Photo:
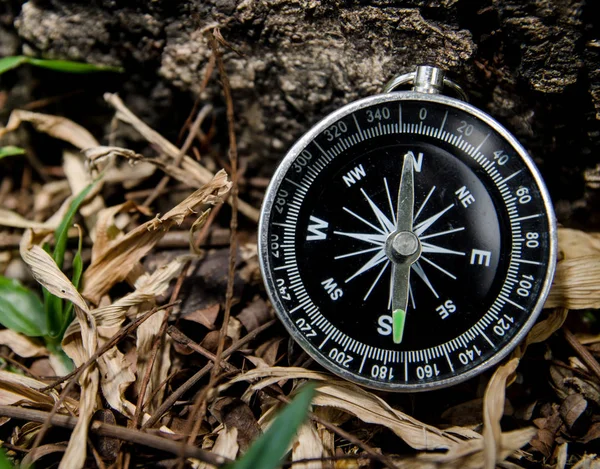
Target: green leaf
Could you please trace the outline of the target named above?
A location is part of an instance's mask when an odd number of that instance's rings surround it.
[[[0,58],[0,74],[4,73],[21,65],[22,64],[27,62],[27,58],[23,56],[12,56],[8,57]]]
[[[73,219],[80,206],[97,181],[91,183],[73,199],[66,214],[55,232],[55,238],[56,242],[53,254],[53,258],[60,269],[62,270],[68,238],[68,231],[73,221]],[[60,338],[60,335],[63,330],[63,326],[72,311],[68,307],[68,314],[64,307],[64,303],[62,299],[50,294],[45,293],[44,297],[45,303],[46,319],[49,335],[54,338]]]
[[[13,469],[14,467],[13,465],[6,455],[3,449],[1,447],[0,449],[0,469]]]
[[[225,469],[276,469],[288,450],[289,445],[297,430],[305,419],[311,402],[315,393],[315,384],[309,383],[303,387],[300,393],[282,410],[268,429],[248,450],[242,458],[226,466]]]
[[[36,66],[62,72],[75,73],[88,73],[108,71],[111,72],[123,72],[123,68],[111,66],[91,64],[65,60],[50,60],[27,57],[27,63]]]
[[[22,148],[14,146],[3,146],[5,147],[0,147],[0,159],[2,159],[6,157],[25,154],[25,150]]]
[[[83,262],[81,254],[82,250],[82,244],[83,238],[80,232],[79,238],[78,249],[74,257],[73,262],[73,270],[72,283],[78,290],[83,270]],[[64,334],[72,319],[73,303],[68,303],[65,309],[63,314],[64,320],[59,337],[60,336],[61,338]]]
[[[73,73],[113,72],[123,72],[123,68],[111,66],[91,64],[65,60],[53,60],[41,59],[24,56],[12,56],[0,58],[0,75],[23,64],[30,64],[35,66],[62,72]]]
[[[30,290],[21,285],[17,280],[0,276],[0,323],[5,327],[14,331],[19,332],[32,337],[37,337],[46,335],[46,324],[44,308],[39,298]]]

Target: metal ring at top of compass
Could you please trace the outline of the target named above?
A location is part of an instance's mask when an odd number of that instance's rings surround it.
[[[383,92],[388,93],[392,92],[400,86],[410,84],[414,85],[412,90],[434,94],[440,94],[443,86],[450,88],[454,91],[459,99],[468,103],[469,99],[467,93],[455,82],[444,76],[444,71],[436,67],[426,66],[419,66],[416,71],[411,72],[396,76],[389,81],[384,87]],[[418,82],[420,77],[425,77],[424,82]]]

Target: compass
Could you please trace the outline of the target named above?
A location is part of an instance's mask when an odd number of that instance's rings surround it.
[[[387,87],[387,92],[351,103],[327,116],[304,135],[288,152],[271,181],[263,206],[259,229],[259,253],[266,289],[279,317],[292,336],[318,363],[339,376],[368,387],[396,391],[417,391],[453,385],[469,378],[496,364],[515,347],[533,325],[546,299],[554,272],[556,253],[556,224],[548,192],[534,163],[516,139],[493,118],[462,100],[440,94],[444,85],[462,96],[462,91],[437,68],[422,65],[413,73],[399,77]],[[393,91],[408,81],[413,82],[413,91]]]

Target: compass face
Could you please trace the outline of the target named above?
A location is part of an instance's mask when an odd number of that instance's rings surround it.
[[[547,192],[533,163],[513,137],[493,119],[470,105],[444,96],[404,92],[371,97],[346,106],[320,122],[291,149],[273,179],[266,195],[260,226],[260,260],[266,287],[277,313],[295,339],[323,366],[343,377],[367,386],[391,390],[420,390],[451,385],[477,374],[506,356],[532,326],[545,300],[554,270],[556,245],[555,223]]]

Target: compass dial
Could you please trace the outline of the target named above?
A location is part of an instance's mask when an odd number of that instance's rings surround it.
[[[554,217],[544,185],[530,158],[512,136],[493,119],[470,105],[444,96],[402,92],[372,97],[349,105],[332,114],[308,132],[289,152],[269,186],[260,226],[260,259],[266,286],[277,313],[290,332],[316,360],[336,374],[364,385],[388,390],[417,390],[446,386],[468,378],[499,361],[520,341],[534,322],[545,300],[554,270],[556,245]]]

